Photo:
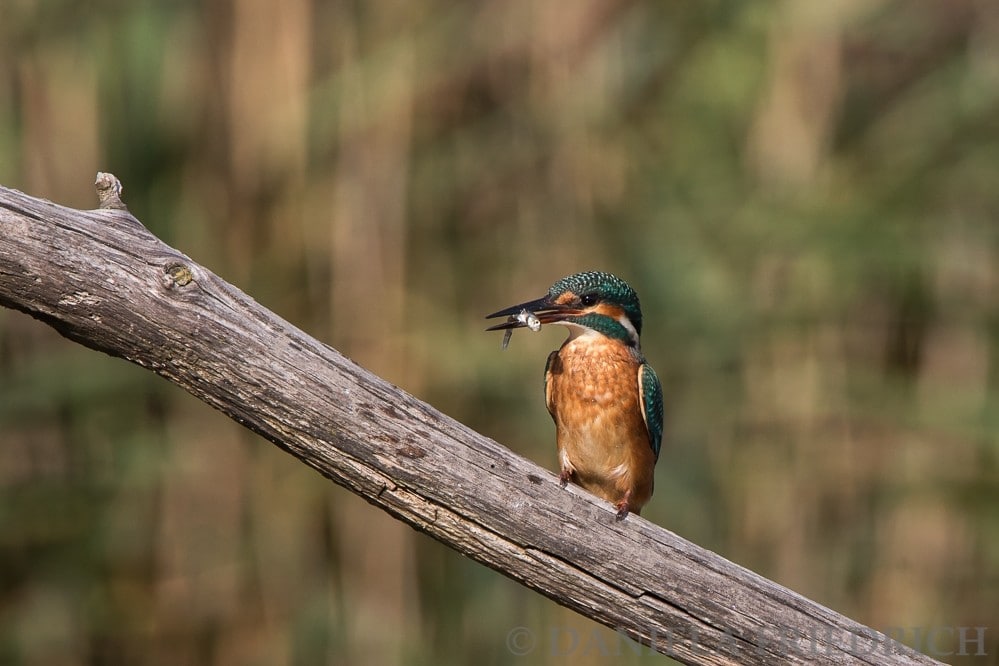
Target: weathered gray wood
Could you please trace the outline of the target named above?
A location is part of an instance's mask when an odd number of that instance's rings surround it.
[[[287,323],[203,267],[157,239],[120,204],[118,180],[102,173],[97,180],[102,208],[80,212],[0,187],[0,304],[29,313],[79,343],[149,368],[281,447],[322,474],[421,531],[570,608],[684,662],[694,664],[927,664],[938,663],[634,515],[618,522],[613,507],[576,488],[560,489],[557,477],[368,372],[334,350]]]

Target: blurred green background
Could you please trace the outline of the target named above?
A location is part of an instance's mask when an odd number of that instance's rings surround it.
[[[585,268],[615,271],[640,291],[645,317],[644,349],[666,388],[666,441],[647,518],[842,613],[881,629],[903,628],[906,641],[954,663],[998,663],[999,641],[999,278],[999,4],[986,1],[895,0],[812,2],[358,2],[215,0],[6,0],[0,4],[0,183],[77,208],[97,206],[92,184],[98,169],[118,175],[129,207],[151,230],[297,325],[410,392],[552,470],[555,437],[540,387],[545,356],[564,336],[558,328],[516,336],[505,353],[482,315],[542,294],[556,278]],[[580,664],[663,660],[615,644],[616,636],[417,534],[149,372],[72,344],[24,314],[0,309],[0,664]],[[961,659],[957,627],[987,627],[982,656]],[[535,642],[507,643],[517,626]],[[913,630],[938,630],[931,646]]]

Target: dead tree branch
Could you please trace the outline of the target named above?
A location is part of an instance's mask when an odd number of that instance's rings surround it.
[[[0,304],[39,318],[73,341],[153,370],[277,445],[320,473],[420,531],[572,609],[688,664],[931,664],[935,661],[634,515],[617,522],[613,507],[576,488],[560,489],[556,476],[452,419],[360,367],[256,303],[253,299],[152,235],[121,203],[119,182],[111,175],[99,174],[100,210],[73,210],[0,187]]]

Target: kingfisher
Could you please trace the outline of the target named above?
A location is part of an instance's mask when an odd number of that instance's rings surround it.
[[[545,404],[556,426],[556,439],[562,488],[570,481],[614,504],[619,520],[631,512],[638,515],[653,493],[655,465],[659,457],[663,428],[663,399],[660,381],[640,349],[642,316],[638,294],[623,280],[607,272],[588,271],[567,276],[554,283],[544,297],[494,312],[485,318],[508,317],[507,321],[486,329],[510,331],[527,326],[535,330],[542,324],[555,324],[569,328],[567,340],[548,356],[545,371]]]

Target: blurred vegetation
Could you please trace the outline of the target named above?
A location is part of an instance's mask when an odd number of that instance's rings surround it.
[[[94,207],[94,173],[109,170],[122,179],[129,208],[153,231],[304,329],[442,410],[551,469],[555,467],[553,431],[540,390],[545,354],[561,342],[559,331],[517,335],[505,353],[482,315],[540,294],[561,275],[593,267],[621,274],[641,293],[646,320],[643,347],[666,387],[667,435],[648,518],[845,614],[881,629],[935,627],[985,626],[988,664],[999,654],[999,319],[995,300],[999,236],[999,4],[981,1],[769,2],[409,2],[14,0],[0,4],[0,183],[74,207]],[[15,664],[605,664],[615,636],[399,524],[152,374],[69,343],[23,314],[0,310],[0,662]],[[526,657],[511,653],[507,633],[522,625],[538,640]],[[626,648],[620,662],[647,662]],[[583,637],[571,654],[563,637]]]

